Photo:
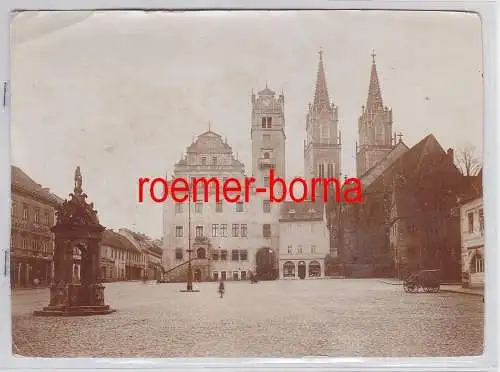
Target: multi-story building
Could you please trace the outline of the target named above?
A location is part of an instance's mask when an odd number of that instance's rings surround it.
[[[30,287],[36,285],[49,285],[52,277],[52,261],[54,246],[53,234],[50,229],[54,225],[55,217],[55,208],[64,201],[52,193],[46,188],[35,182],[18,167],[11,166],[11,192],[12,196],[11,219],[11,242],[10,259],[11,287]]]
[[[325,257],[330,253],[329,232],[327,225],[326,209],[324,202],[315,202],[306,201],[301,203],[289,202],[285,202],[281,208],[280,222],[279,259],[280,269],[279,271],[281,279],[292,278],[297,278],[301,279],[323,277],[325,276]]]
[[[464,284],[468,286],[479,287],[484,287],[484,273],[485,269],[484,260],[484,219],[482,181],[482,169],[477,176],[473,176],[471,182],[472,186],[469,191],[460,201],[461,241],[462,271],[464,278]]]
[[[168,202],[164,204],[164,225],[163,254],[167,280],[182,281],[186,280],[187,262],[191,256],[195,280],[226,279],[236,280],[246,279],[251,271],[259,271],[258,256],[262,258],[271,257],[275,262],[269,275],[273,276],[277,274],[278,223],[279,205],[271,203],[265,196],[260,196],[252,186],[247,202],[245,193],[241,192],[241,199],[236,202],[229,202],[222,197],[222,188],[225,181],[230,178],[238,179],[243,186],[245,177],[244,165],[234,157],[232,149],[220,135],[210,129],[198,137],[188,148],[185,157],[175,165],[173,177],[192,180],[194,178],[215,179],[219,182],[220,201],[216,200],[216,183],[210,182],[210,194],[207,201],[203,201],[204,189],[203,183],[197,192],[200,200],[195,200],[194,194],[188,201],[181,203]],[[251,97],[255,105],[263,105],[270,108],[269,116],[265,116],[265,109],[261,107],[252,114],[252,135],[255,158],[256,186],[268,186],[268,180],[265,171],[272,164],[283,164],[282,155],[282,128],[273,133],[273,125],[282,127],[282,123],[277,119],[273,121],[275,106],[284,99],[270,95],[271,90],[267,88],[259,93],[259,97]],[[263,116],[262,127],[256,128],[256,115]],[[281,172],[276,176],[284,177]],[[190,257],[189,246],[192,251]]]

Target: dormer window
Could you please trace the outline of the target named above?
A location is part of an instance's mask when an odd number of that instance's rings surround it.
[[[265,129],[270,129],[272,125],[272,117],[262,117],[262,128]]]

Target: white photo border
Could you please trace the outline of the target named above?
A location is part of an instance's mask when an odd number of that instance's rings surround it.
[[[289,371],[296,370],[321,371],[359,370],[436,371],[497,371],[500,352],[498,338],[499,332],[498,311],[500,256],[497,249],[500,245],[498,222],[499,200],[496,192],[499,181],[499,132],[497,126],[498,98],[496,90],[498,58],[497,41],[497,22],[499,11],[496,2],[476,1],[381,1],[277,0],[273,1],[229,0],[208,1],[196,0],[40,0],[0,0],[0,78],[0,91],[3,99],[3,85],[7,82],[7,98],[0,100],[0,300],[2,307],[0,313],[0,339],[3,345],[0,349],[0,371],[14,370],[31,371],[53,370],[66,371],[90,369],[104,372],[117,369],[142,370],[196,371],[201,370],[256,370]],[[486,256],[485,289],[485,326],[483,355],[474,357],[432,358],[301,358],[292,359],[278,358],[155,358],[33,358],[12,355],[10,282],[8,253],[10,245],[10,179],[11,175],[10,112],[10,25],[11,11],[22,10],[145,10],[278,10],[291,9],[326,10],[330,9],[375,10],[419,10],[476,12],[482,20],[484,89],[484,154],[483,158]]]

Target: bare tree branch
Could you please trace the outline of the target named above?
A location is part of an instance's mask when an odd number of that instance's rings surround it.
[[[478,173],[482,166],[480,158],[476,154],[476,150],[475,145],[467,144],[457,149],[455,153],[455,161],[458,168],[464,176],[474,176]]]

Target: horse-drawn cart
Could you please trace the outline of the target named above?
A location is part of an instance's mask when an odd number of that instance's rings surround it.
[[[416,273],[412,273],[405,279],[403,284],[403,288],[405,292],[418,292],[420,288],[425,292],[439,292],[440,288],[440,270],[423,270]]]

